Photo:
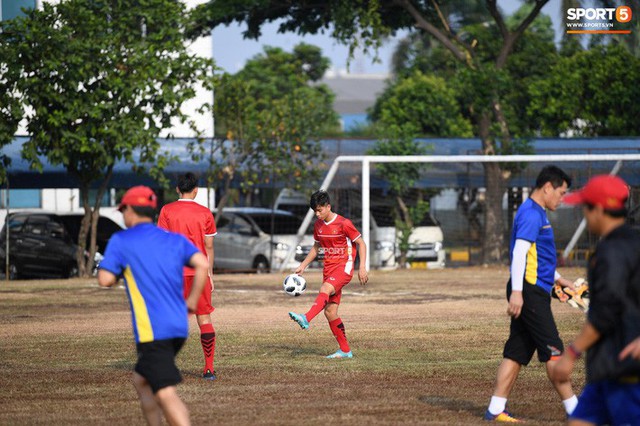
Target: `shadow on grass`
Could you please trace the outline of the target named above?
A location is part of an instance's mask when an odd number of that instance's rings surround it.
[[[481,417],[485,411],[486,407],[474,403],[469,401],[456,399],[434,395],[424,395],[418,397],[418,401],[436,407],[452,411],[459,412],[463,411],[468,413],[471,415]]]

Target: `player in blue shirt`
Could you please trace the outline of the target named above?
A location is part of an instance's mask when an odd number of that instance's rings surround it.
[[[138,353],[138,359],[133,376],[133,382],[139,396],[144,416],[149,424],[160,424],[163,413],[169,424],[184,425],[190,424],[188,409],[176,393],[176,385],[183,380],[175,364],[175,357],[188,337],[188,310],[194,311],[207,278],[208,262],[205,256],[183,236],[162,230],[153,224],[157,202],[156,196],[150,188],[138,185],[126,192],[119,206],[128,229],[114,234],[110,240],[98,274],[98,281],[101,286],[109,287],[116,284],[120,276],[124,276],[132,317],[132,325]],[[183,269],[185,265],[195,268],[194,284],[186,302],[183,295]]]
[[[503,360],[498,370],[495,389],[485,416],[485,420],[501,422],[515,422],[520,421],[505,410],[507,399],[514,385],[522,365],[527,365],[537,350],[539,362],[545,362],[548,376],[564,349],[551,310],[551,290],[555,282],[563,286],[573,286],[572,282],[561,277],[556,271],[556,252],[552,228],[546,216],[546,209],[555,211],[571,183],[571,178],[556,166],[547,166],[542,169],[536,180],[536,186],[531,195],[519,208],[514,219],[510,245],[511,265],[511,277],[507,285],[508,313],[511,317],[510,334],[503,351]],[[550,380],[560,396],[567,413],[571,413],[577,404],[577,398],[573,392],[570,380]]]

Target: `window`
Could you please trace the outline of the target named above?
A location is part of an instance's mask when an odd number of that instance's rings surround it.
[[[8,193],[8,200],[7,197],[7,190],[0,190],[0,207],[5,208],[9,207],[12,208],[41,208],[42,204],[41,195],[41,189],[10,189]]]
[[[296,234],[303,221],[296,216],[279,214],[255,214],[251,216],[261,230],[267,234],[271,234],[272,224],[273,224],[274,235],[289,235]]]
[[[110,195],[110,191],[106,190],[102,197],[100,205],[103,206],[110,206],[112,205],[110,201],[111,200]],[[94,205],[95,205],[96,198],[98,191],[97,189],[90,189],[88,194],[89,204],[93,206]],[[82,194],[80,194],[80,198],[82,201]]]

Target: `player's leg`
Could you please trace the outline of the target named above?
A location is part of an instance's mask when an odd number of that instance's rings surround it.
[[[518,420],[509,413],[506,408],[508,399],[516,381],[522,365],[527,365],[531,359],[535,350],[535,346],[520,318],[511,320],[509,337],[504,347],[503,354],[503,359],[498,369],[495,387],[485,416],[485,420],[491,420],[503,422],[514,422]]]
[[[326,307],[324,312],[329,324],[331,330],[339,345],[339,350],[333,354],[330,355],[326,358],[352,358],[352,353],[346,335],[344,324],[338,314],[338,310],[340,298],[342,291],[340,290],[330,298],[330,300]]]
[[[306,314],[298,314],[293,312],[289,312],[290,318],[299,324],[301,328],[306,329],[309,327],[309,323],[322,311],[324,310],[329,300],[330,295],[335,293],[334,286],[325,281],[322,285],[314,303]]]
[[[138,395],[143,413],[144,416],[147,422],[150,426],[160,426],[162,423],[162,409],[155,398],[151,387],[145,378],[136,372],[133,372],[133,383]]]
[[[564,350],[563,342],[560,338],[551,309],[551,300],[547,292],[539,287],[526,285],[523,292],[525,307],[522,316],[524,322],[535,344],[539,361],[545,363],[548,377],[561,399],[567,414],[571,414],[578,403],[578,398],[574,394],[570,380],[562,381],[555,378],[552,374],[555,364],[562,354]]]
[[[212,303],[212,285],[209,277],[206,283],[202,293],[199,299],[195,313],[197,322],[200,330],[200,340],[203,352],[205,364],[203,371],[203,378],[209,380],[215,380],[216,378],[214,367],[216,336],[214,327],[212,321],[211,314],[214,310]],[[193,281],[193,277],[184,276],[185,286],[185,291],[190,291]]]
[[[210,313],[203,315],[195,315],[199,326],[201,344],[205,361],[205,364],[203,372],[203,378],[210,380],[215,380],[216,378],[214,367],[216,336]]]
[[[177,393],[176,386],[169,386],[158,390],[155,396],[169,425],[175,425],[186,426],[190,425],[189,412],[185,404],[179,397]]]

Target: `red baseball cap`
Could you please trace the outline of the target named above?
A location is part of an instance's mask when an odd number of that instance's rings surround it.
[[[611,175],[599,175],[590,179],[582,189],[572,193],[568,194],[563,198],[563,202],[567,204],[584,204],[599,205],[609,210],[616,210],[623,209],[629,196],[629,188],[625,181],[619,177]]]
[[[146,186],[136,186],[131,188],[124,194],[118,207],[118,210],[122,211],[122,210],[126,205],[142,207],[151,207],[155,209],[157,206],[157,198],[155,194],[152,189]]]

